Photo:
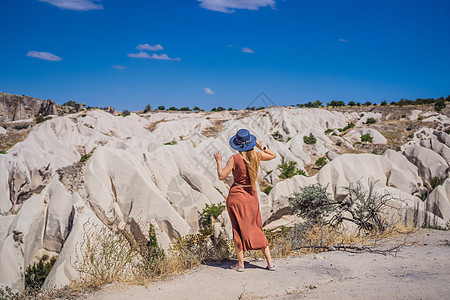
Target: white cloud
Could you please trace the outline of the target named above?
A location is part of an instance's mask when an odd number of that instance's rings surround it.
[[[243,47],[241,50],[242,52],[247,53],[253,53],[255,52],[251,49],[247,47]]]
[[[140,51],[142,52],[137,53],[133,53],[127,54],[128,57],[137,58],[151,58],[151,57],[148,53],[144,52]]]
[[[340,39],[337,40],[340,42],[348,42],[348,40],[340,38]]]
[[[204,88],[204,92],[207,94],[212,95],[215,93],[209,88]]]
[[[159,60],[178,61],[180,61],[180,58],[169,58],[167,54],[163,54],[159,55],[154,53],[151,55],[147,54],[149,53],[143,52],[142,51],[138,53],[131,53],[127,55],[128,57],[137,58],[143,58]]]
[[[139,44],[136,48],[139,50],[144,50],[155,51],[159,51],[164,49],[162,45],[158,44],[154,46],[147,44]]]
[[[152,54],[151,58],[153,59],[160,60],[165,60],[176,61],[180,61],[180,58],[171,58],[166,55],[168,54],[163,54],[159,55],[155,54]]]
[[[58,7],[58,8],[65,9],[80,11],[96,10],[100,10],[104,8],[103,7],[99,0],[39,0],[39,1],[48,3]]]
[[[269,6],[273,8],[275,7],[275,0],[197,0],[201,2],[200,6],[206,9],[216,11],[227,13],[231,13],[235,12],[235,9],[240,9],[257,10],[261,7]]]
[[[126,68],[120,65],[112,65],[113,68],[121,70],[127,69]]]
[[[41,59],[49,61],[60,61],[63,59],[51,53],[47,52],[29,51],[28,51],[26,55],[27,56]]]

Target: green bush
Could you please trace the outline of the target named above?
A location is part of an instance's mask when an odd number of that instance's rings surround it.
[[[156,233],[154,225],[150,223],[149,225],[148,238],[146,245],[146,249],[143,262],[145,271],[152,271],[160,269],[155,267],[155,265],[159,265],[160,262],[164,259],[165,255],[164,250],[159,248],[157,240]]]
[[[309,144],[309,145],[316,144],[317,139],[315,137],[311,132],[309,135],[310,136],[305,136],[303,137],[304,143]]]
[[[71,100],[68,101],[63,104],[63,106],[76,107],[76,103],[77,104],[75,101]]]
[[[149,104],[147,104],[144,110],[144,113],[150,112],[151,110],[151,105]]]
[[[268,195],[269,194],[273,187],[269,185],[268,187],[267,185],[267,187],[263,189],[263,192]]]
[[[430,179],[430,184],[432,188],[433,189],[434,189],[438,186],[443,184],[446,179],[445,177],[434,177]]]
[[[46,120],[43,115],[39,115],[35,120],[37,124],[41,123],[45,121],[46,121]]]
[[[80,159],[80,162],[84,162],[88,160],[89,159],[91,155],[89,154],[84,154],[86,155],[82,155]]]
[[[201,232],[204,234],[208,235],[213,233],[213,221],[217,219],[222,213],[225,209],[226,207],[223,203],[219,203],[217,204],[206,204],[205,207],[202,211],[200,218]]]
[[[334,227],[341,225],[344,221],[348,221],[357,225],[360,231],[382,233],[390,226],[394,226],[398,220],[388,219],[386,217],[390,210],[396,209],[390,202],[402,201],[388,192],[378,193],[374,191],[375,182],[369,181],[367,191],[363,186],[359,180],[355,183],[351,183],[347,186],[343,188],[348,197],[340,201],[333,200],[327,191],[327,187],[319,184],[313,184],[306,187],[302,188],[300,193],[295,193],[289,200],[292,211],[302,218],[311,223],[324,224],[328,224]]]
[[[297,162],[293,161],[285,162],[284,159],[283,157],[280,165],[278,165],[278,169],[280,169],[282,178],[291,178],[296,175],[301,175],[306,176],[306,172],[303,170],[297,168]]]
[[[348,123],[342,130],[343,131],[345,131],[354,127],[355,127],[355,124],[352,122]]]
[[[372,124],[376,123],[376,119],[371,117],[372,118],[367,118],[366,122],[364,123],[367,124]]]
[[[121,115],[124,117],[126,117],[130,115],[131,114],[128,110],[124,110]]]
[[[332,208],[331,205],[332,204],[331,195],[327,191],[327,186],[323,186],[317,183],[305,187],[301,189],[300,193],[296,193],[289,199],[289,203],[292,211],[300,217],[308,221],[313,222],[320,222],[324,220],[329,214]]]
[[[166,145],[176,145],[177,143],[177,141],[173,140],[173,141],[165,143],[163,144]]]
[[[283,142],[283,136],[278,132],[280,131],[276,131],[276,132],[272,134],[272,137],[276,140],[282,142]]]
[[[327,164],[327,160],[326,157],[321,157],[317,159],[315,163],[317,166],[321,168],[322,167],[326,165]]]
[[[325,130],[324,134],[326,134],[330,133],[334,131],[334,129],[328,129],[326,130]]]
[[[374,137],[370,136],[370,134],[365,134],[361,136],[361,142],[365,142],[372,143],[373,138]]]
[[[165,110],[165,106],[158,106],[158,110]]]
[[[440,98],[435,101],[435,109],[438,113],[439,112],[446,107],[446,104],[444,98]]]
[[[25,288],[29,291],[33,293],[38,292],[42,286],[46,278],[50,272],[54,265],[56,261],[56,257],[52,257],[49,261],[49,256],[45,255],[40,258],[38,263],[28,266],[25,272]]]
[[[0,150],[0,154],[7,154],[7,152],[3,150]]]

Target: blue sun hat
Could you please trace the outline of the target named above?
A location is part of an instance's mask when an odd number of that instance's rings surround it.
[[[238,151],[248,151],[255,147],[256,145],[256,137],[250,133],[247,129],[241,129],[237,131],[236,135],[232,137],[229,141],[230,146],[234,149]]]

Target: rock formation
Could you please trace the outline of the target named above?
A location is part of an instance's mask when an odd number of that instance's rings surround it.
[[[143,234],[147,223],[155,224],[159,243],[166,249],[171,241],[185,234],[199,232],[199,216],[206,204],[224,202],[232,181],[231,175],[223,182],[217,179],[213,152],[220,151],[224,159],[235,153],[228,145],[229,138],[240,128],[246,128],[278,155],[276,159],[261,163],[259,184],[273,185],[272,191],[267,195],[258,189],[263,222],[268,225],[290,214],[289,197],[306,185],[317,183],[328,186],[329,191],[336,199],[346,195],[342,187],[359,180],[367,184],[368,180],[375,182],[377,191],[386,190],[404,200],[397,205],[406,205],[405,218],[421,224],[432,221],[436,224],[443,224],[450,219],[449,190],[450,183],[448,179],[431,193],[425,203],[417,197],[429,190],[429,180],[434,177],[448,177],[450,136],[443,131],[432,129],[419,137],[420,130],[402,148],[400,152],[389,149],[383,155],[352,153],[354,140],[336,130],[342,137],[324,134],[327,129],[343,128],[350,122],[357,124],[356,132],[366,132],[369,128],[362,119],[359,112],[343,112],[312,108],[273,107],[257,111],[187,112],[151,112],[139,115],[116,116],[99,109],[57,117],[36,125],[26,138],[7,150],[7,154],[0,154],[0,270],[0,283],[19,289],[24,287],[23,272],[32,261],[44,253],[57,256],[57,261],[46,281],[44,288],[65,285],[79,276],[73,264],[73,257],[82,250],[81,242],[90,225],[128,232],[130,240]],[[0,111],[5,121],[31,117],[46,103],[46,111],[54,114],[52,101],[30,107],[14,97],[2,95]],[[277,167],[283,159],[287,161],[296,161],[298,167],[316,175],[309,177],[299,175],[283,180]],[[314,164],[317,158],[327,156],[330,161],[318,171]],[[303,137],[311,133],[317,138],[315,145],[304,144]],[[364,115],[378,119],[377,125],[388,118],[380,112]],[[390,141],[377,129],[372,129],[388,149]],[[231,237],[231,226],[225,217],[223,233]],[[273,138],[276,131],[281,137]]]

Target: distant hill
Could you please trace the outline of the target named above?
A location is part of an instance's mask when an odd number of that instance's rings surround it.
[[[13,121],[29,119],[40,115],[44,116],[53,115],[61,116],[70,113],[78,112],[84,109],[84,104],[71,101],[68,103],[72,105],[61,105],[57,104],[51,99],[47,100],[21,95],[17,95],[0,92],[0,121]]]

